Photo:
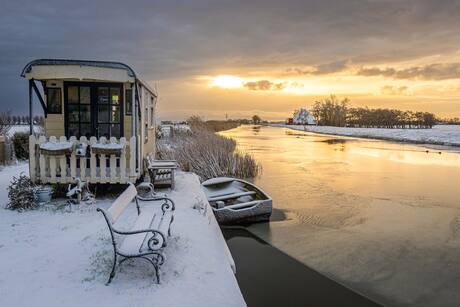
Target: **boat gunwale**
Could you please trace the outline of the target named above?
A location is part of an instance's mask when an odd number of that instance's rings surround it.
[[[213,178],[212,178],[205,181],[201,184],[206,191],[207,187],[224,183],[233,183],[234,181],[238,181],[250,186],[252,186],[254,189],[262,194],[262,196],[265,196],[266,198],[260,200],[272,200],[272,198],[263,190],[254,184],[245,180],[237,178],[227,177],[217,177]],[[208,181],[215,178],[223,178],[234,179],[231,181],[224,182],[220,182],[213,184],[204,184]],[[207,193],[205,192],[206,196],[208,200],[209,201]]]

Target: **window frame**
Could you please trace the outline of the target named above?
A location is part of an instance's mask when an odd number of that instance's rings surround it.
[[[150,101],[149,112],[150,116],[149,121],[149,125],[151,129],[155,127],[155,116],[154,118],[155,102],[156,98],[152,95]]]
[[[125,106],[125,115],[130,116],[132,116],[132,104],[133,94],[133,90],[132,88],[129,88],[125,89],[125,94],[124,98]],[[128,95],[128,91],[132,93],[129,95]],[[128,96],[130,100],[128,103]]]
[[[90,87],[90,117],[91,135],[100,138],[99,133],[99,124],[105,124],[98,122],[98,102],[96,101],[97,95],[96,91],[98,87],[109,87],[107,88],[115,87],[119,89],[119,122],[117,123],[111,122],[111,108],[113,104],[111,100],[110,89],[108,93],[109,99],[107,106],[109,106],[109,122],[106,123],[109,125],[109,134],[112,135],[111,125],[118,125],[120,130],[120,137],[115,137],[118,139],[124,136],[124,92],[122,83],[114,82],[95,82],[73,81],[64,81],[63,86],[63,95],[64,119],[65,135],[68,137],[74,136],[69,133],[70,124],[72,123],[76,124],[76,121],[69,120],[69,106],[78,104],[69,104],[68,91],[70,86],[78,86],[78,101],[79,119],[78,123],[79,129],[79,134],[81,131],[81,124],[89,124],[86,122],[82,122],[80,116],[80,105],[89,105],[80,103],[80,87]]]
[[[46,100],[47,114],[62,114],[63,110],[63,106],[62,91],[61,87],[46,87]],[[59,107],[60,111],[51,111],[49,108],[49,99],[50,97],[49,92],[50,88],[52,90],[58,90],[59,92]]]

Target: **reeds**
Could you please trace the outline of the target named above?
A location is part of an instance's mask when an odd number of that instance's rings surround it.
[[[157,141],[157,159],[172,159],[177,160],[182,170],[193,172],[199,175],[202,181],[212,178],[222,176],[227,176],[241,178],[252,178],[257,176],[261,168],[251,155],[236,151],[236,144],[235,140],[216,134],[206,129],[195,129],[193,132],[176,134],[171,138],[161,139]]]

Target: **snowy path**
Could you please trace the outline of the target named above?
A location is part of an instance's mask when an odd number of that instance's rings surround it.
[[[327,134],[348,136],[381,139],[426,144],[460,146],[460,125],[441,125],[435,126],[431,129],[392,129],[370,128],[354,128],[342,127],[320,126],[310,126],[288,125],[277,125],[296,130]]]
[[[0,232],[1,236],[0,249],[1,258],[0,267],[0,306],[201,306],[244,306],[245,303],[229,263],[226,252],[226,246],[209,205],[204,201],[207,212],[201,212],[191,207],[204,198],[195,174],[178,173],[176,189],[170,196],[177,202],[176,218],[172,228],[173,236],[165,252],[166,262],[161,271],[162,284],[158,285],[153,282],[154,277],[151,266],[145,261],[139,260],[124,264],[110,286],[104,285],[110,271],[112,258],[112,248],[105,222],[95,208],[84,205],[70,212],[43,209],[21,213],[0,209]],[[27,165],[10,167],[0,170],[0,199],[2,207],[7,203],[6,187],[12,176],[22,171],[27,171]],[[127,224],[135,214],[135,206],[131,206],[125,220]],[[96,205],[106,207],[110,205],[110,200],[99,200]]]

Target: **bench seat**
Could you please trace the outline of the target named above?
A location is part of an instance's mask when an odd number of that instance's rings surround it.
[[[171,211],[168,211],[163,214],[159,213],[151,213],[152,210],[146,210],[144,209],[137,219],[131,231],[150,229],[154,229],[162,232],[165,236],[169,234],[169,228],[171,223],[173,219],[173,215]],[[119,252],[128,255],[138,255],[136,254],[147,252],[151,250],[148,244],[149,239],[154,235],[150,232],[145,233],[140,233],[127,236],[123,241],[120,247]],[[157,247],[158,250],[166,246],[166,242],[162,242],[162,245]],[[148,213],[144,214],[145,211],[151,211]]]

